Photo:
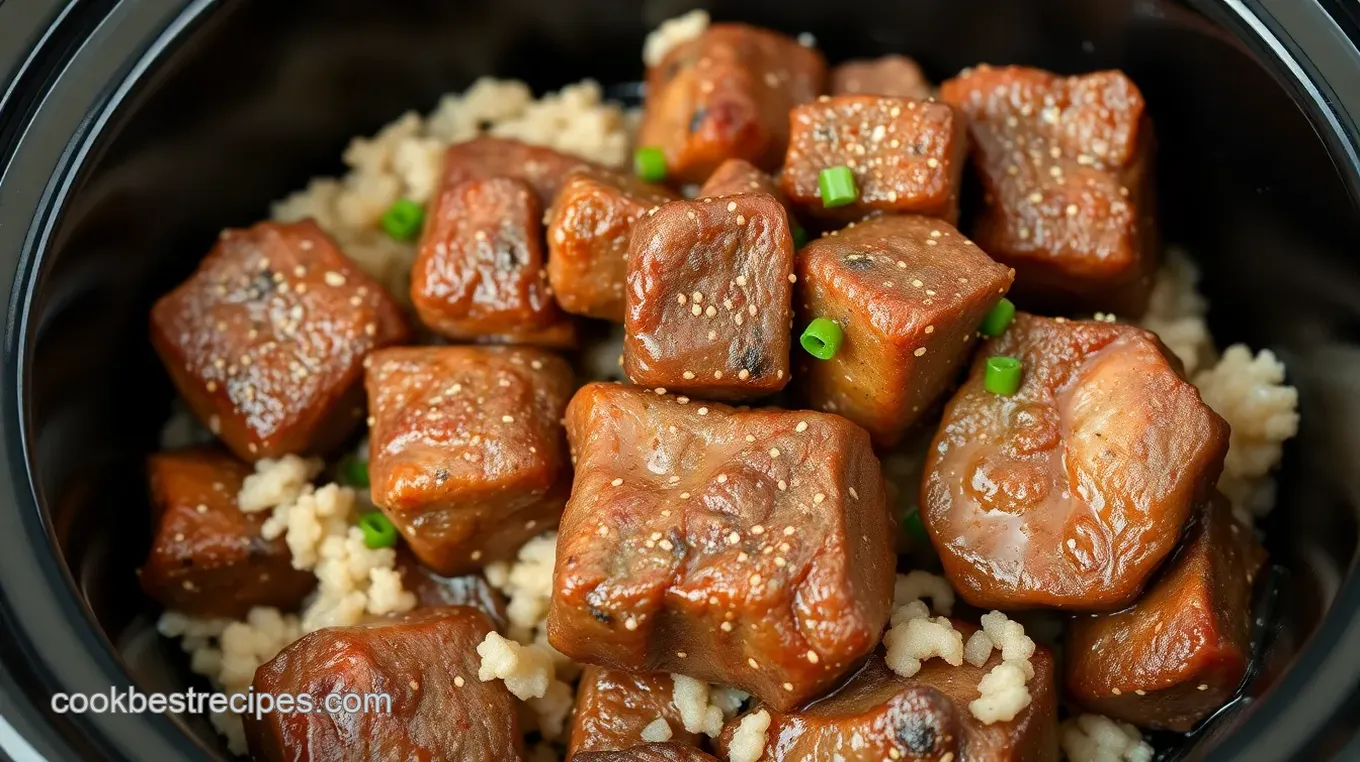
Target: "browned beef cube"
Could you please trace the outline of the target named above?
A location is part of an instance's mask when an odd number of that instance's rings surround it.
[[[541,208],[531,187],[523,181],[506,178],[475,180],[444,187],[433,201],[412,273],[411,299],[424,324],[450,338],[463,340],[496,335],[519,334],[545,329],[564,319],[554,300],[546,277]]]
[[[195,616],[241,618],[254,606],[294,607],[315,585],[316,579],[310,572],[293,569],[289,550],[282,537],[269,541],[261,537],[260,527],[269,513],[244,514],[238,509],[237,498],[245,477],[253,471],[247,464],[210,448],[193,449],[156,453],[149,458],[148,468],[153,511],[154,533],[150,552],[138,575],[145,593],[171,609]]]
[[[477,573],[446,577],[424,566],[404,545],[398,551],[396,567],[401,577],[403,588],[416,595],[418,607],[468,606],[478,609],[489,617],[498,631],[503,631],[509,626],[504,595],[491,586],[483,574]]]
[[[629,239],[635,222],[651,208],[675,199],[675,194],[661,187],[647,184],[621,173],[586,169],[571,173],[554,201],[547,232],[548,248],[548,277],[557,301],[565,311],[621,323],[624,315],[624,292]]]
[[[965,663],[955,668],[938,659],[925,661],[919,674],[905,679],[891,671],[877,654],[841,689],[799,711],[770,711],[772,721],[766,732],[765,762],[802,762],[806,760],[840,760],[844,762],[880,762],[884,760],[990,760],[1020,762],[1054,762],[1058,761],[1057,700],[1054,659],[1047,649],[1040,647],[1030,659],[1036,673],[1027,683],[1032,702],[1012,720],[984,724],[972,715],[967,704],[979,697],[978,685],[984,675],[1003,661],[997,650],[981,668]],[[726,754],[741,718],[730,720],[718,740],[719,753]],[[955,626],[967,636],[977,629],[960,622]]]
[[[151,339],[176,387],[196,416],[240,457],[250,460],[287,454],[325,452],[339,445],[363,418],[361,363],[370,350],[404,341],[410,333],[399,308],[378,283],[358,269],[312,221],[292,223],[261,223],[247,230],[227,230],[193,276],[156,303],[151,314]]]
[[[619,751],[601,751],[584,753],[571,757],[571,762],[719,762],[716,758],[691,745],[673,742],[643,744]]]
[[[392,348],[373,354],[366,373],[371,417],[369,468],[373,501],[391,518],[421,562],[443,575],[470,573],[490,562],[511,557],[524,541],[555,525],[572,483],[560,418],[572,389],[572,372],[566,362],[550,353],[528,348],[468,347]]]
[[[787,207],[787,202],[778,186],[772,177],[752,164],[742,159],[729,159],[721,164],[704,183],[699,193],[700,198],[712,198],[721,196],[743,194],[765,194],[771,196]]]
[[[659,64],[648,69],[644,118],[637,139],[639,145],[660,147],[666,155],[669,178],[687,182],[703,182],[725,159],[741,157],[770,172],[780,167],[789,136],[788,111],[797,105],[811,100],[821,93],[826,79],[826,63],[819,52],[779,33],[741,24],[715,24],[697,38],[674,47]]]
[[[831,95],[872,95],[901,97],[923,100],[932,97],[931,86],[917,63],[909,57],[893,54],[874,59],[862,59],[847,61],[831,69]]]
[[[575,169],[595,166],[591,162],[544,147],[529,145],[514,139],[491,137],[482,137],[472,140],[453,144],[446,150],[443,183],[444,187],[451,187],[468,180],[487,180],[498,177],[517,179],[526,182],[535,189],[541,207],[548,208],[567,175]]]
[[[630,246],[623,368],[635,384],[670,389],[708,399],[736,400],[762,396],[782,389],[789,380],[789,335],[794,249],[786,213],[776,200],[766,195],[742,195],[723,198],[673,202],[638,220]]]
[[[1265,553],[1250,529],[1236,521],[1224,500],[1213,500],[1168,568],[1136,604],[1116,614],[1072,619],[1068,628],[1066,678],[1068,697],[1096,712],[1144,727],[1186,732],[1229,700],[1243,681],[1251,654],[1251,598],[1254,579],[1265,559]]]
[[[1093,612],[1118,610],[1134,602],[1152,573],[1173,549],[1188,519],[1218,481],[1227,448],[1228,424],[1203,402],[1155,335],[1136,327],[1100,322],[1040,318],[1019,312],[1003,335],[982,345],[966,382],[946,407],[943,420],[930,448],[921,494],[921,516],[951,582],[967,602],[983,608],[1017,609],[1041,606]],[[1023,364],[1023,380],[1016,394],[1003,397],[984,388],[986,358],[1008,356]]]
[[[1064,78],[1035,68],[979,66],[943,84],[940,95],[969,116],[974,163],[983,181],[986,203],[973,235],[986,252],[1017,269],[1017,293],[1053,311],[1103,311],[1135,316],[1144,310],[1158,256],[1152,177],[1153,132],[1139,88],[1119,71]]]
[[[955,222],[958,212],[958,198],[967,145],[964,117],[947,104],[908,98],[848,95],[822,98],[790,112],[791,136],[780,185],[793,205],[810,216],[833,220],[854,220],[873,212],[896,212],[921,214]],[[818,182],[821,171],[844,165],[852,171],[858,193],[854,203],[826,208]]]
[[[518,722],[517,703],[499,679],[483,683],[478,677],[480,658],[475,648],[493,628],[483,613],[468,607],[445,607],[358,626],[327,628],[305,635],[258,669],[252,686],[257,695],[285,696],[309,703],[314,711],[276,711],[244,715],[252,759],[274,762],[343,762],[363,760],[428,760],[432,762],[511,762],[524,759],[522,732]],[[388,704],[374,703],[356,712],[326,706],[327,695],[356,695],[374,702],[388,695]]]
[[[559,534],[547,636],[556,649],[579,661],[632,671],[667,671],[740,688],[783,710],[823,693],[874,649],[889,614],[894,579],[893,522],[885,507],[881,474],[866,433],[841,418],[808,411],[744,410],[695,402],[634,387],[595,383],[580,389],[567,410],[568,435],[576,460],[576,479]]]
[[[626,750],[646,742],[640,737],[643,729],[660,718],[670,726],[674,742],[697,747],[700,737],[685,730],[678,710],[673,703],[674,679],[667,673],[637,673],[591,666],[584,669],[578,689],[574,716],[570,733],[569,759],[579,759],[583,752]]]
[[[798,255],[799,329],[821,316],[840,325],[845,335],[840,349],[830,360],[819,360],[799,350],[799,375],[811,407],[846,417],[869,430],[879,446],[893,445],[920,419],[954,382],[973,345],[978,325],[1010,287],[1014,272],[991,259],[946,222],[916,215],[888,215],[874,218],[809,243]]]

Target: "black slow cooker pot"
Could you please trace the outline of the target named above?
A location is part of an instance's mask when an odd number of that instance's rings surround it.
[[[319,173],[337,173],[345,142],[484,74],[523,78],[545,90],[589,76],[610,84],[638,79],[641,38],[656,22],[694,6],[695,0],[501,0],[495,2],[295,0],[5,0],[0,9],[0,288],[7,287],[0,415],[0,748],[13,759],[197,759],[227,756],[203,717],[56,714],[52,694],[134,685],[145,691],[178,689],[190,681],[183,653],[154,633],[154,609],[138,591],[133,570],[146,552],[149,517],[141,464],[168,412],[172,391],[147,342],[147,312],[154,299],[190,273],[221,227],[248,224],[266,215],[267,204]],[[1158,130],[1160,214],[1168,240],[1184,244],[1201,264],[1216,338],[1270,348],[1282,357],[1301,396],[1302,430],[1287,450],[1275,511],[1263,525],[1276,567],[1260,599],[1260,655],[1242,698],[1191,737],[1158,737],[1167,758],[1231,760],[1360,759],[1354,726],[1360,718],[1360,580],[1355,579],[1360,482],[1360,11],[1353,0],[880,0],[852,4],[795,0],[699,1],[715,14],[792,32],[811,31],[832,60],[899,51],[917,56],[937,80],[978,61],[1027,63],[1069,73],[1117,66],[1130,74],[1146,94]]]

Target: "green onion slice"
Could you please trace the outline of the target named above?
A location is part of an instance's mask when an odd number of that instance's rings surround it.
[[[823,360],[831,359],[835,355],[843,341],[844,335],[840,326],[830,319],[818,317],[811,322],[800,337],[800,342],[803,348],[814,357]]]
[[[1002,298],[998,304],[993,308],[983,320],[978,329],[983,336],[992,337],[1000,336],[1011,322],[1016,312],[1015,305],[1008,299]]]
[[[1018,390],[1021,384],[1023,373],[1023,368],[1021,362],[1013,357],[1001,356],[993,356],[986,360],[984,379],[984,387],[987,391],[997,395],[1006,396],[1014,395]]]
[[[384,230],[391,238],[400,241],[413,241],[420,236],[425,214],[423,207],[419,204],[409,199],[399,199],[390,206],[382,216],[381,223]]]
[[[667,162],[664,152],[660,148],[653,146],[644,146],[636,149],[634,156],[634,166],[635,174],[645,181],[654,183],[664,181],[667,176]]]
[[[398,531],[392,522],[382,512],[375,511],[362,515],[358,522],[366,546],[371,549],[387,548],[395,545],[398,537]]]
[[[855,202],[858,197],[858,191],[853,174],[849,167],[842,165],[821,170],[818,180],[823,206],[827,208],[843,206]]]

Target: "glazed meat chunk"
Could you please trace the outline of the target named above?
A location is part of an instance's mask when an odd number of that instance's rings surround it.
[[[701,187],[699,194],[699,198],[710,198],[729,195],[746,194],[765,194],[773,197],[786,207],[786,200],[772,177],[752,164],[742,159],[729,159],[719,166]]]
[[[593,667],[585,667],[577,692],[575,712],[570,733],[568,760],[582,759],[585,752],[627,750],[644,743],[643,730],[658,719],[665,721],[671,730],[671,741],[697,748],[698,736],[685,730],[680,714],[673,702],[674,682],[670,675],[663,673],[638,673]]]
[[[443,187],[452,187],[470,180],[487,180],[500,177],[522,180],[534,188],[541,208],[548,208],[568,175],[574,170],[595,167],[591,162],[544,147],[531,145],[512,139],[493,137],[482,137],[452,144],[445,153]]]
[[[261,223],[247,230],[225,230],[214,248],[189,279],[156,303],[151,313],[151,341],[179,392],[195,415],[237,455],[248,460],[294,453],[324,453],[339,445],[363,418],[361,363],[370,350],[404,341],[409,333],[400,310],[379,284],[349,261],[311,220],[293,223]]]
[[[545,272],[541,209],[531,185],[505,177],[486,180],[475,180],[444,187],[434,199],[412,272],[411,299],[423,323],[449,338],[465,340],[490,335],[516,334],[542,330],[565,318],[553,300]]]
[[[1094,711],[1144,727],[1186,732],[1229,700],[1243,681],[1251,654],[1251,599],[1254,580],[1266,556],[1249,527],[1236,522],[1224,500],[1214,500],[1202,513],[1188,540],[1147,593],[1133,606],[1116,614],[1074,618],[1069,625],[1066,676],[1069,697]]]
[[[846,417],[870,431],[879,446],[892,446],[925,414],[954,381],[972,346],[979,324],[1010,287],[1014,272],[995,262],[946,222],[916,215],[884,215],[811,242],[798,254],[798,326],[805,326],[818,317],[831,320],[842,328],[844,341],[835,355],[824,361],[799,351],[799,376],[810,407]]]
[[[1133,602],[1150,576],[1175,545],[1185,523],[1216,483],[1227,451],[1228,425],[1204,403],[1155,335],[1138,328],[1110,323],[1038,318],[1020,312],[1003,335],[984,344],[965,384],[949,403],[929,453],[921,494],[921,516],[951,582],[965,599],[976,606],[1009,609],[1041,606],[1093,612],[1117,610]],[[1021,362],[1024,376],[1014,396],[996,395],[983,387],[987,357],[1008,356]]]
[[[589,752],[571,757],[572,762],[719,762],[716,758],[691,745],[673,742],[661,742],[638,745],[626,750]]]
[[[639,220],[631,239],[625,321],[624,371],[635,384],[662,387],[708,399],[748,399],[780,391],[789,381],[789,336],[794,248],[785,210],[767,195],[742,195],[668,203]]]
[[[256,671],[253,691],[278,697],[288,694],[315,707],[315,711],[277,711],[244,715],[252,759],[273,762],[338,762],[385,759],[428,760],[432,762],[511,762],[523,759],[523,739],[515,701],[502,681],[481,682],[478,678],[480,659],[475,649],[493,626],[479,610],[463,607],[443,607],[358,626],[326,628],[302,637]],[[390,695],[390,711],[378,704],[357,712],[333,710],[323,702],[328,695]]]
[[[780,184],[792,204],[807,215],[832,220],[854,220],[873,212],[919,213],[953,222],[957,219],[960,182],[967,155],[965,121],[949,104],[896,97],[846,95],[822,98],[793,110],[789,116],[791,135]],[[851,169],[858,192],[853,203],[826,207],[819,181],[822,171],[842,166]]]
[[[150,553],[138,574],[142,590],[169,609],[200,617],[241,618],[254,606],[293,607],[315,586],[316,578],[309,572],[293,569],[291,555],[283,538],[264,540],[260,530],[268,513],[242,513],[236,500],[246,476],[253,472],[247,464],[208,447],[156,453],[149,458],[148,469],[153,511],[154,533]]]
[[[633,671],[667,671],[740,688],[783,710],[825,691],[873,649],[888,617],[894,580],[893,523],[885,508],[881,475],[866,434],[843,419],[807,411],[743,410],[694,402],[638,388],[596,383],[579,390],[567,410],[568,436],[576,458],[576,479],[559,534],[547,636],[557,649],[577,661]]]
[[[1158,254],[1152,177],[1153,133],[1140,91],[1129,79],[1117,70],[1063,78],[1035,68],[978,66],[943,84],[940,96],[968,114],[974,161],[983,182],[986,202],[973,234],[985,251],[1018,271],[1017,294],[1054,311],[1105,311],[1136,317],[1145,307]]]
[[[560,421],[572,386],[572,373],[565,361],[552,354],[529,348],[465,347],[390,348],[372,356],[366,376],[372,424],[370,432],[370,474],[372,499],[391,518],[421,562],[446,577],[476,571],[487,563],[511,557],[524,541],[554,526],[570,489],[571,475]]]
[[[653,207],[675,200],[676,195],[664,188],[647,184],[624,174],[602,170],[583,169],[572,173],[564,183],[554,203],[547,232],[548,250],[548,278],[558,303],[568,312],[622,323],[624,314],[624,294],[629,240],[635,222]]]
[[[931,97],[931,86],[917,63],[911,58],[900,55],[889,55],[874,59],[863,59],[847,61],[831,69],[831,95],[857,95],[861,94],[900,97],[922,100]]]
[[[702,182],[727,158],[743,158],[769,172],[779,168],[788,140],[788,110],[821,94],[826,77],[826,64],[820,53],[776,32],[740,24],[714,24],[698,37],[675,47],[647,73],[645,110],[637,141],[639,145],[660,147],[666,155],[669,177],[686,182]]]
[[[1056,762],[1058,758],[1057,729],[1057,697],[1054,659],[1047,649],[1039,648],[1030,659],[1036,674],[1026,684],[1032,701],[1011,720],[984,724],[971,713],[968,704],[980,696],[978,686],[984,675],[1003,661],[996,650],[981,668],[966,662],[956,668],[938,659],[925,661],[919,674],[906,679],[891,671],[878,653],[839,690],[799,711],[771,711],[763,762],[801,762],[805,760],[841,760],[845,762],[879,762],[883,760],[991,760],[1012,762]],[[730,720],[718,740],[719,751],[725,754],[741,718]],[[967,636],[977,628],[957,623],[956,627]]]
[[[504,631],[508,625],[505,597],[490,584],[482,574],[476,573],[447,577],[423,566],[404,545],[397,552],[396,569],[400,575],[403,588],[416,595],[418,607],[467,606],[476,608],[489,617],[497,631]]]

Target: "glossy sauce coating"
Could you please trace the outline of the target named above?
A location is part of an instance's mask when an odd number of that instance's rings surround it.
[[[901,97],[924,100],[932,96],[932,88],[916,61],[906,56],[894,54],[872,59],[860,59],[847,61],[836,66],[831,70],[830,91],[832,95],[872,95]]]
[[[237,496],[251,467],[235,458],[209,447],[155,453],[147,460],[154,528],[150,552],[138,574],[142,590],[168,608],[194,616],[241,618],[254,606],[295,607],[316,585],[312,572],[293,569],[288,548],[282,536],[271,541],[264,540],[259,531],[269,512],[246,514],[238,509]]]
[[[875,211],[923,214],[954,222],[958,215],[958,200],[963,168],[967,158],[967,136],[964,117],[947,104],[896,97],[848,95],[822,98],[794,109],[788,116],[791,133],[780,184],[790,201],[806,215],[831,220],[855,220]],[[823,170],[840,166],[851,168],[858,191],[856,200],[846,206],[825,207],[818,179]]]
[[[674,679],[667,673],[638,673],[587,666],[582,674],[577,693],[567,760],[577,760],[583,752],[627,750],[646,742],[640,737],[643,729],[659,718],[665,720],[672,730],[672,743],[697,747],[700,737],[685,730],[679,712],[673,703]]]
[[[627,750],[588,752],[572,757],[572,762],[719,762],[718,759],[690,745],[673,742],[639,744]]]
[[[669,389],[707,399],[737,400],[762,396],[782,389],[789,381],[789,339],[794,249],[786,212],[774,198],[764,195],[739,195],[730,197],[671,202],[639,219],[630,244],[625,322],[624,371],[635,384]]]
[[[449,338],[460,339],[543,329],[563,319],[547,282],[543,241],[542,212],[532,187],[522,181],[505,178],[469,181],[445,187],[434,198],[412,270],[411,299],[423,323]]]
[[[826,65],[821,53],[782,34],[742,24],[716,24],[694,39],[674,47],[659,64],[648,69],[644,117],[637,137],[637,145],[660,147],[666,155],[669,179],[685,182],[702,182],[727,158],[742,158],[769,172],[779,168],[788,140],[788,112],[794,106],[811,100],[821,94],[826,78]]]
[[[1212,501],[1167,569],[1135,605],[1116,614],[1073,618],[1068,627],[1066,680],[1069,698],[1097,712],[1144,727],[1186,732],[1229,700],[1243,681],[1251,654],[1251,599],[1254,580],[1265,559],[1265,551],[1254,538],[1251,528],[1237,522],[1225,500]]]
[[[845,336],[838,352],[830,360],[819,360],[801,350],[797,351],[800,386],[810,407],[849,418],[872,433],[876,446],[890,446],[927,413],[953,383],[975,342],[977,326],[1008,290],[1014,273],[991,259],[946,222],[916,215],[883,215],[810,242],[798,256],[798,329],[820,316],[840,325]]]
[[[892,672],[877,653],[845,684],[828,696],[799,711],[772,712],[762,762],[802,762],[806,760],[840,760],[844,762],[880,762],[884,760],[932,760],[939,762],[1054,762],[1058,761],[1055,661],[1048,649],[1040,647],[1030,659],[1036,675],[1026,683],[1032,702],[1012,720],[985,725],[973,716],[967,704],[979,697],[978,685],[984,675],[1003,661],[997,650],[981,668],[965,663],[955,668],[938,659],[924,661],[921,672],[909,679]],[[727,749],[741,718],[730,719],[717,743],[721,752]],[[973,625],[954,623],[967,639],[977,628]]]
[[[380,285],[347,259],[313,221],[291,223],[264,222],[245,230],[226,230],[192,277],[157,302],[151,313],[151,340],[177,389],[195,415],[237,455],[248,460],[291,454],[324,453],[341,444],[363,418],[361,363],[370,350],[404,341],[410,334],[400,310]]]
[[[389,349],[373,355],[366,374],[372,425],[370,431],[370,472],[372,499],[387,514],[425,565],[446,576],[477,571],[489,562],[508,558],[528,539],[554,526],[571,486],[571,475],[560,420],[571,390],[572,372],[558,356],[532,348],[413,347]]]
[[[1007,609],[1045,606],[1092,612],[1116,610],[1133,602],[1156,567],[1172,551],[1188,518],[1217,482],[1227,448],[1228,424],[1202,402],[1197,389],[1179,375],[1179,367],[1152,333],[1122,324],[1042,318],[1019,312],[1004,335],[981,346],[968,380],[950,402],[930,450],[921,496],[921,515],[951,582],[967,601],[977,606]],[[997,395],[983,389],[985,358],[998,355],[1018,358],[1025,368],[1022,384],[1014,396]]]
[[[788,202],[772,177],[751,163],[741,159],[729,159],[721,164],[709,177],[701,187],[698,197],[705,198],[742,194],[766,194],[776,199],[787,210]]]
[[[595,169],[582,169],[568,176],[554,202],[547,230],[548,252],[548,278],[557,301],[566,312],[622,323],[624,318],[624,297],[629,241],[634,223],[651,208],[675,199],[676,195],[663,187],[651,185],[621,173]]]
[[[401,576],[402,587],[416,595],[418,607],[466,606],[478,609],[488,617],[498,631],[505,631],[508,625],[505,599],[499,590],[493,588],[481,573],[473,573],[450,577],[443,576],[421,564],[406,546],[400,546],[397,551],[396,569]]]
[[[581,388],[567,409],[568,434],[576,460],[576,480],[559,533],[548,634],[554,647],[576,660],[626,670],[676,672],[745,690],[782,709],[819,695],[874,649],[888,617],[894,578],[893,523],[885,508],[881,475],[866,434],[843,419],[809,411],[740,410],[612,384],[593,383]]]
[[[974,161],[983,182],[987,202],[972,234],[988,254],[1018,269],[1017,290],[1024,298],[1055,311],[1100,310],[1133,317],[1143,312],[1159,254],[1151,173],[1153,146],[1152,128],[1141,93],[1133,82],[1116,70],[1066,78],[1031,68],[978,66],[941,85],[941,97],[969,115]]]
[[[483,682],[478,679],[479,656],[475,648],[493,627],[483,613],[463,606],[422,611],[370,624],[322,629],[302,637],[258,669],[252,686],[257,693],[309,695],[318,712],[270,712],[257,719],[253,713],[244,716],[252,759],[273,762],[357,762],[361,760],[426,760],[430,762],[516,762],[523,759],[523,741],[515,700],[500,680]],[[331,693],[388,693],[391,711],[325,712],[324,698]]]
[[[469,180],[488,180],[494,178],[507,178],[525,181],[535,189],[541,208],[548,208],[569,173],[577,169],[597,167],[592,162],[545,147],[530,145],[514,139],[491,137],[481,137],[472,140],[451,144],[445,154],[443,187],[452,187]]]

